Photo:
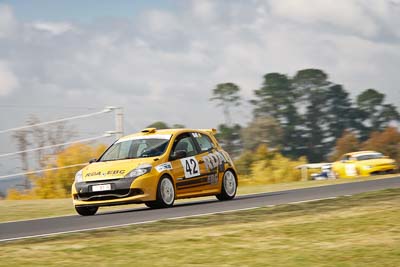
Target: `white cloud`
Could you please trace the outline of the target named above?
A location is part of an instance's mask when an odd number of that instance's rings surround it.
[[[9,94],[15,89],[18,87],[19,83],[17,78],[7,65],[5,62],[0,62],[0,97],[5,96]]]
[[[17,26],[17,23],[14,17],[12,10],[9,6],[1,4],[0,5],[0,38],[3,38],[11,36],[14,32]]]
[[[62,22],[36,22],[32,24],[33,28],[40,31],[48,32],[54,35],[59,35],[65,33],[69,31],[74,30],[74,28],[70,23]]]
[[[217,2],[210,0],[203,0],[199,1],[193,1],[192,4],[192,14],[193,14],[195,18],[200,19],[204,21],[209,21],[215,19],[217,12],[215,4]]]
[[[152,10],[144,14],[143,17],[145,18],[144,23],[146,23],[146,30],[148,30],[154,33],[165,33],[176,30],[179,30],[181,27],[178,22],[176,17],[168,12],[156,10]]]
[[[314,27],[321,23],[329,24],[335,27],[339,27],[341,31],[351,31],[352,34],[357,33],[369,36],[372,36],[377,33],[378,28],[375,21],[373,19],[365,10],[364,6],[360,1],[336,0],[289,0],[285,1],[271,1],[272,12],[276,15],[297,22],[309,24],[314,24]],[[377,3],[381,1],[373,1]]]

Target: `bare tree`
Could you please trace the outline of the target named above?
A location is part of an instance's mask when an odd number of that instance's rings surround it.
[[[20,130],[15,132],[12,136],[12,137],[16,142],[18,151],[22,151],[27,150],[27,149],[30,144],[28,140],[28,135],[30,132],[26,130]],[[22,169],[23,171],[27,171],[29,168],[29,163],[26,152],[20,154],[21,163]],[[25,189],[29,189],[29,181],[28,177],[25,177],[24,185],[23,185]]]
[[[75,136],[75,132],[72,127],[68,126],[65,122],[60,122],[58,123],[53,125],[53,127],[49,128],[47,132],[47,139],[48,145],[54,145],[67,142],[69,139]],[[52,154],[56,154],[63,150],[65,146],[58,146],[53,149]]]
[[[46,145],[45,130],[43,127],[37,126],[33,126],[31,131],[31,135],[33,143],[31,143],[37,147],[42,147]],[[36,154],[36,159],[37,163],[40,167],[41,168],[45,168],[44,151],[42,150],[38,150],[34,153]],[[40,123],[40,119],[33,115],[32,114],[28,120],[28,125],[34,125]]]
[[[18,151],[28,150],[30,148],[39,148],[41,147],[55,145],[67,142],[72,137],[75,135],[75,131],[64,122],[60,122],[55,124],[44,126],[34,126],[29,129],[31,130],[22,130],[16,131],[12,137],[16,142]],[[49,161],[49,156],[57,154],[65,148],[62,146],[58,146],[49,151],[39,149],[35,151],[35,162],[37,166],[43,169]],[[27,171],[32,160],[30,161],[26,152],[20,154],[21,163],[23,171]],[[27,125],[34,125],[40,123],[40,119],[33,115],[27,120]]]

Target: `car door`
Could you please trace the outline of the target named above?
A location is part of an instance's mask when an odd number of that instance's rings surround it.
[[[176,137],[171,151],[170,158],[173,173],[176,186],[177,195],[184,194],[197,193],[208,189],[210,184],[202,156],[201,152],[198,145],[193,137],[193,133],[185,133]]]
[[[210,138],[205,134],[199,132],[195,132],[191,134],[195,140],[199,150],[198,159],[200,166],[201,173],[207,176],[208,189],[219,188],[219,172],[222,171],[221,165],[224,165],[225,160],[223,159],[221,155],[216,149],[215,145]]]
[[[333,171],[337,173],[338,177],[344,178],[355,177],[357,174],[356,165],[355,167],[355,162],[352,160],[351,159],[350,155],[343,155],[340,160],[334,164],[334,168]]]
[[[354,158],[350,157],[348,157],[344,162],[344,173],[346,177],[356,177],[358,174],[356,166],[356,160]]]

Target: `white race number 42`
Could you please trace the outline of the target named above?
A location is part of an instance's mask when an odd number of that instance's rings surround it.
[[[190,157],[182,159],[181,158],[181,163],[185,174],[185,178],[189,178],[199,176],[200,174],[199,164],[195,157]]]

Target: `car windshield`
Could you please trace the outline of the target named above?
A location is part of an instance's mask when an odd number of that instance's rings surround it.
[[[368,154],[363,154],[355,157],[359,161],[373,159],[377,159],[385,157],[382,155],[384,154],[378,153],[372,153]]]
[[[129,140],[119,141],[115,143],[103,154],[99,160],[100,162],[109,161],[128,159],[142,158],[149,157],[154,157],[162,155],[165,151],[168,144],[170,140],[170,136],[160,136],[158,137],[150,138],[146,137],[140,138],[137,137]]]

